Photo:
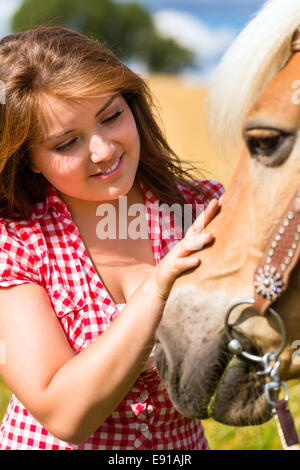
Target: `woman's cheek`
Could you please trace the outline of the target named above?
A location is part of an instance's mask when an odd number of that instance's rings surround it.
[[[63,178],[69,179],[80,174],[83,170],[82,166],[83,166],[78,157],[54,155],[52,154],[48,161],[50,163],[45,166],[43,174],[48,179]]]

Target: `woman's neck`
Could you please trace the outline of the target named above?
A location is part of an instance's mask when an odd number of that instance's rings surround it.
[[[78,225],[83,226],[86,224],[90,226],[98,223],[99,219],[99,215],[103,215],[101,209],[101,205],[106,205],[105,210],[107,209],[107,205],[113,209],[111,214],[115,216],[117,225],[121,218],[124,218],[128,219],[128,211],[131,206],[135,204],[139,204],[144,205],[144,198],[142,190],[139,184],[135,183],[125,197],[127,199],[121,201],[120,198],[108,201],[89,201],[77,199],[70,201],[65,201],[69,209],[74,222]]]

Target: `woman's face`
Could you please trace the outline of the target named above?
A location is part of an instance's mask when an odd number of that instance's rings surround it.
[[[140,142],[135,120],[129,107],[121,95],[112,95],[96,98],[84,98],[75,102],[67,101],[47,95],[44,105],[47,125],[47,135],[45,140],[31,150],[31,167],[34,172],[41,173],[56,188],[67,203],[78,199],[89,201],[112,201],[128,193],[133,186],[137,170],[140,153]]]

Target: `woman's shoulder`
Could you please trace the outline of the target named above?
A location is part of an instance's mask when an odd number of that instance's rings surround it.
[[[23,232],[27,230],[29,231],[34,230],[34,225],[35,225],[34,221],[30,218],[22,218],[4,217],[0,217],[0,233],[3,235],[10,236],[14,238],[22,237]]]
[[[18,254],[22,253],[33,259],[36,258],[37,249],[40,244],[40,231],[35,220],[31,218],[23,219],[6,218],[0,217],[0,251],[11,252]]]
[[[188,186],[180,184],[178,186],[188,204],[202,204],[206,205],[214,198],[218,199],[222,196],[225,191],[224,187],[221,183],[214,180],[202,179],[198,179],[194,180],[190,180]]]
[[[0,218],[0,250],[10,251],[11,248],[17,248],[17,246],[26,248],[26,240],[30,240],[30,229],[28,232],[28,227],[24,220],[17,220],[10,218]]]
[[[39,283],[39,273],[37,267],[36,251],[33,247],[32,241],[34,237],[31,237],[31,232],[22,221],[4,218],[0,218],[0,287],[9,287],[14,285],[32,282]]]

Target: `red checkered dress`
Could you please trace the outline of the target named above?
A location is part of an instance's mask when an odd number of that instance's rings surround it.
[[[118,310],[102,283],[88,255],[78,230],[71,217],[69,210],[53,187],[49,186],[46,201],[36,203],[29,219],[20,221],[0,219],[0,286],[4,287],[27,283],[37,283],[46,289],[57,317],[73,350],[78,353],[85,348],[103,332],[118,315]],[[102,449],[119,450],[147,449],[164,450],[207,449],[208,447],[200,420],[192,420],[184,417],[177,412],[170,401],[165,388],[158,375],[156,368],[152,366],[141,374],[131,390],[107,420],[82,445],[74,445],[60,440],[52,435],[27,411],[19,400],[13,394],[0,428],[0,450],[9,450],[42,449],[49,450],[98,450]],[[164,256],[177,241],[175,223],[171,223],[169,237],[163,229],[162,212],[158,210],[159,201],[149,191],[142,187],[149,234],[156,263]],[[220,197],[224,188],[218,183],[206,180],[201,182],[204,197],[195,196],[194,192],[180,187],[189,204],[198,204],[204,207],[212,197]]]

